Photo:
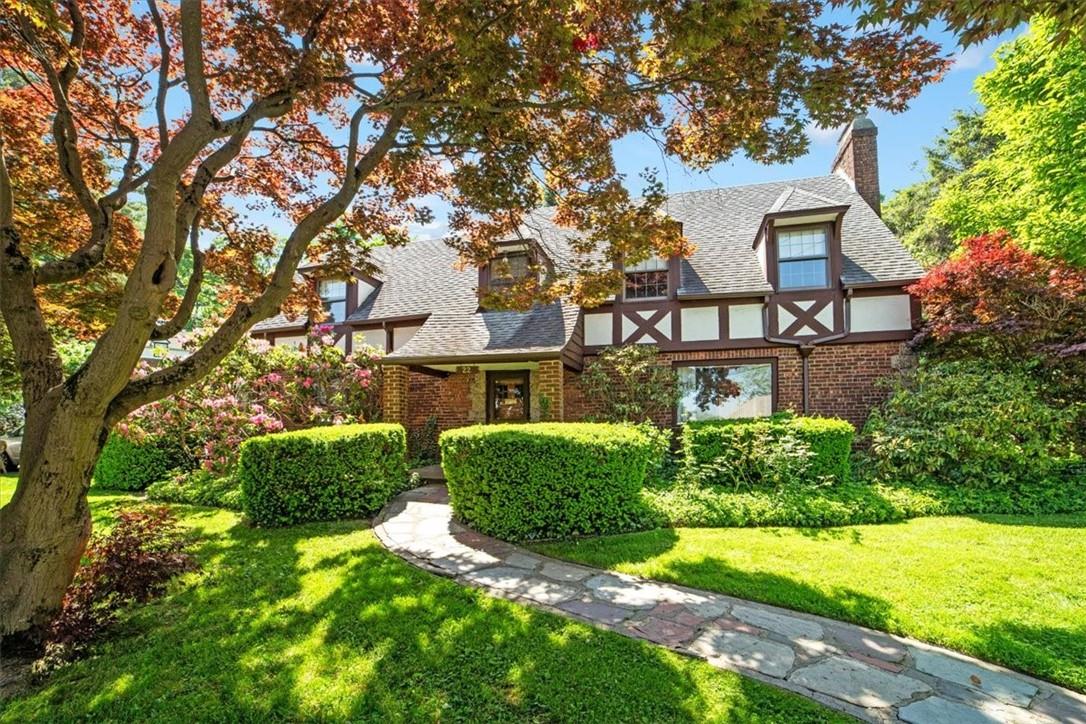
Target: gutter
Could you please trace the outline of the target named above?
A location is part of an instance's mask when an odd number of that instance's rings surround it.
[[[817,345],[837,340],[845,337],[850,333],[851,315],[850,303],[853,295],[851,288],[845,290],[844,301],[844,326],[842,332],[806,341],[791,340],[773,337],[768,334],[769,326],[769,296],[765,297],[763,303],[763,319],[764,339],[771,343],[795,347],[802,359],[802,414],[806,415],[809,411],[809,358]]]

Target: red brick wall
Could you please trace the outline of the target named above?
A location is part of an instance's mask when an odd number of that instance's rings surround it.
[[[886,392],[876,382],[894,372],[894,360],[901,352],[901,342],[880,342],[859,344],[827,345],[815,348],[809,359],[809,413],[843,418],[861,427],[872,408],[884,399]],[[800,411],[802,407],[802,358],[794,347],[765,347],[737,350],[661,353],[660,358],[668,363],[677,362],[766,359],[776,359],[776,409]],[[579,385],[579,375],[567,369],[565,373],[565,420],[580,420],[600,412],[593,402],[586,399]],[[675,421],[673,411],[655,421],[662,425],[674,425]]]
[[[423,426],[429,417],[436,417],[439,430],[470,425],[477,421],[472,418],[472,387],[475,382],[475,375],[482,374],[473,368],[464,368],[464,371],[455,372],[446,377],[440,377],[419,372],[411,371],[409,379],[407,428],[415,428]]]

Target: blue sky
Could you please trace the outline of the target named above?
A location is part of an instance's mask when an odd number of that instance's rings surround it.
[[[923,148],[931,143],[949,123],[953,110],[980,106],[973,89],[976,78],[993,67],[992,52],[1003,42],[1019,34],[1009,33],[980,45],[963,49],[957,46],[952,35],[944,32],[927,32],[927,36],[940,42],[948,54],[954,56],[954,66],[939,83],[926,87],[905,112],[895,115],[879,111],[869,114],[879,129],[880,188],[886,198],[895,191],[923,177]],[[665,158],[655,142],[645,136],[630,136],[616,144],[615,153],[619,169],[632,191],[637,192],[640,187],[639,173],[647,167],[654,168],[669,192],[676,192],[822,175],[828,173],[834,156],[839,130],[810,128],[811,147],[806,155],[788,164],[763,165],[740,156],[705,171],[695,171],[674,160]],[[431,225],[412,227],[413,236],[433,238],[445,234],[445,209],[439,204],[434,204],[435,220]]]

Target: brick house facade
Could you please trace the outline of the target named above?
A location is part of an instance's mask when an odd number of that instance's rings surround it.
[[[518,237],[499,245],[499,258],[479,269],[461,267],[454,252],[440,240],[414,242],[404,247],[373,251],[377,274],[358,274],[339,280],[322,279],[317,265],[306,271],[317,279],[340,346],[348,352],[365,343],[384,352],[383,408],[385,419],[418,429],[432,419],[439,429],[504,420],[580,420],[598,413],[580,387],[580,371],[602,350],[615,345],[653,344],[662,363],[673,366],[694,389],[710,367],[722,369],[739,389],[733,398],[710,406],[692,396],[655,422],[670,426],[687,419],[755,415],[784,410],[841,417],[860,425],[886,392],[878,381],[894,372],[918,320],[917,304],[904,289],[921,275],[921,269],[880,219],[876,129],[868,119],[859,119],[843,132],[830,176],[677,194],[668,199],[667,210],[696,248],[689,257],[649,260],[625,267],[625,289],[599,307],[585,310],[563,301],[516,313],[481,309],[479,295],[506,277],[576,261],[569,230],[553,224],[553,208],[537,210]],[[307,321],[278,317],[258,325],[253,332],[278,344],[303,344]]]

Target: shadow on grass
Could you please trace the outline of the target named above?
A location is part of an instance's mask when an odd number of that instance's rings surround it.
[[[786,576],[765,572],[744,571],[731,565],[722,557],[703,556],[698,558],[663,559],[648,572],[650,577],[691,587],[722,592],[741,598],[764,602],[797,610],[815,612],[831,618],[861,622],[868,627],[885,629],[888,624],[892,606],[886,600],[846,587],[835,587],[828,592]],[[678,543],[679,537],[675,529],[662,529],[643,533],[586,540],[577,543],[577,562],[611,570],[621,569],[622,565],[650,561],[667,553]],[[813,529],[812,532],[836,538],[846,538],[859,542],[842,529],[836,534],[829,533],[834,529]],[[561,557],[561,546],[540,545],[534,548],[545,554]],[[769,528],[760,530],[770,536],[780,536],[783,532]]]
[[[225,512],[182,508],[184,520],[207,536],[197,551],[205,570],[165,599],[139,609],[98,650],[97,655],[61,670],[41,688],[0,708],[0,719],[13,721],[86,719],[131,720],[339,720],[608,721],[612,720],[825,721],[830,714],[814,704],[645,644],[496,599],[412,568],[382,549],[363,523],[313,524],[278,530],[250,529]]]

